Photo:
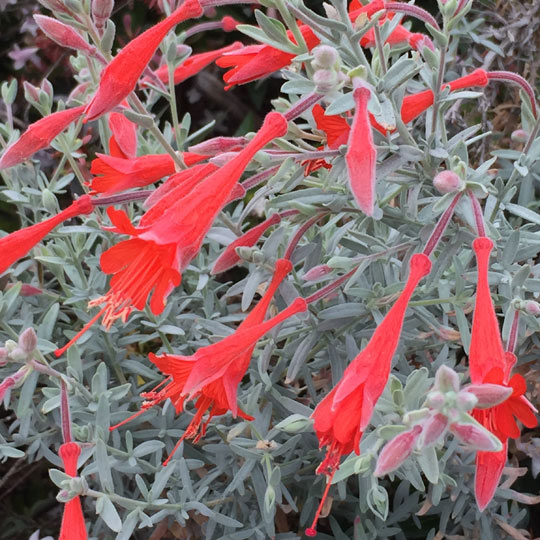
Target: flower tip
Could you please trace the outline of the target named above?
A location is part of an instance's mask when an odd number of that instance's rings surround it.
[[[477,238],[473,241],[473,248],[476,253],[488,251],[488,252],[492,250],[494,245],[492,240],[490,238],[482,236]]]
[[[288,121],[284,115],[276,111],[272,111],[266,115],[263,126],[276,131],[277,134],[276,137],[284,136],[287,132],[288,128]]]
[[[431,261],[429,257],[423,253],[417,253],[412,256],[410,264],[412,270],[419,272],[422,277],[426,276],[430,273],[432,265]]]
[[[305,532],[306,536],[311,537],[315,537],[317,534],[317,532],[315,528],[310,527],[305,530]]]

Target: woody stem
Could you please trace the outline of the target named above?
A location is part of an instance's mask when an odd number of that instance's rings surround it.
[[[423,251],[423,253],[429,257],[437,246],[444,233],[453,214],[456,206],[462,195],[460,191],[454,198],[449,206],[442,215],[430,236]]]

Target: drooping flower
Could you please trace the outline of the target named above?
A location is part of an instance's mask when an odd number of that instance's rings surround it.
[[[95,176],[89,185],[93,193],[102,193],[111,194],[128,189],[145,186],[155,182],[162,178],[173,174],[176,170],[175,162],[169,154],[154,154],[130,158],[116,157],[98,153],[96,159],[92,162],[91,173]],[[185,163],[188,167],[206,159],[206,156],[185,152],[182,155]]]
[[[360,209],[369,216],[373,215],[375,196],[376,165],[377,155],[368,114],[368,103],[372,92],[365,86],[361,86],[354,89],[353,94],[355,105],[355,112],[351,129],[348,140],[348,146],[345,158],[346,162],[350,187],[357,204]]]
[[[59,538],[59,540],[87,540],[87,535],[84,517],[79,495],[65,503]],[[80,448],[78,444],[74,442],[68,442],[61,445],[59,451],[59,455],[62,460],[66,474],[72,477],[77,477],[77,461],[80,454]]]
[[[281,221],[279,214],[275,213],[257,226],[251,228],[227,246],[215,262],[211,270],[211,274],[219,274],[235,266],[241,260],[236,252],[236,248],[241,247],[251,247],[256,244],[259,239],[267,229]]]
[[[95,120],[121,103],[134,89],[141,75],[167,33],[178,24],[188,19],[201,17],[203,10],[198,0],[186,0],[183,4],[164,20],[142,33],[125,46],[102,72],[99,87],[96,93],[86,109],[85,121]]]
[[[534,414],[536,410],[525,397],[526,381],[518,374],[509,377],[516,360],[514,353],[504,351],[499,326],[490,292],[488,279],[489,257],[494,244],[488,237],[479,237],[472,242],[477,262],[478,280],[469,354],[469,367],[473,384],[496,384],[510,387],[514,390],[507,401],[488,409],[475,409],[472,414],[480,423],[498,437],[504,448],[499,452],[478,452],[476,458],[475,495],[479,509],[483,511],[492,499],[506,463],[508,448],[508,438],[518,438],[520,431],[513,417],[515,416],[527,427],[537,426],[537,420]]]
[[[392,358],[397,348],[408,302],[420,280],[430,272],[431,262],[425,254],[416,254],[411,257],[409,266],[410,270],[405,287],[397,300],[376,329],[369,342],[346,369],[342,378],[326,397],[318,404],[313,413],[314,428],[318,438],[320,447],[326,447],[326,455],[316,472],[327,476],[327,485],[311,527],[305,531],[308,536],[314,536],[316,532],[316,525],[334,475],[339,466],[341,457],[354,451],[359,454],[361,437],[371,418],[375,406],[386,385],[390,372]]]
[[[238,416],[251,420],[251,417],[238,408],[237,399],[237,387],[247,370],[258,340],[267,332],[288,318],[308,308],[304,299],[297,299],[287,308],[274,317],[264,322],[264,318],[269,305],[280,284],[292,268],[290,261],[282,259],[277,261],[275,270],[271,283],[261,299],[234,333],[218,342],[198,349],[193,355],[187,356],[165,354],[158,356],[150,353],[150,360],[163,372],[168,376],[165,380],[166,385],[159,392],[153,391],[142,394],[145,400],[140,411],[111,429],[115,428],[129,421],[149,408],[170,398],[177,412],[181,411],[186,400],[196,399],[195,407],[197,411],[190,424],[165,463],[170,459],[181,442],[186,438],[193,438],[196,443],[205,433],[206,428],[212,417],[224,414],[230,410],[234,417]],[[208,411],[208,419],[202,424],[203,417]]]
[[[206,177],[193,189],[181,198],[176,197],[176,189],[182,189],[182,185],[172,189],[154,204],[143,216],[137,228],[133,226],[124,212],[108,209],[117,230],[132,237],[115,245],[103,253],[100,260],[102,269],[106,274],[112,274],[109,292],[104,296],[90,302],[89,307],[105,304],[100,312],[64,347],[54,352],[59,356],[68,347],[103,314],[103,324],[108,328],[119,317],[125,322],[133,308],[142,310],[151,293],[150,309],[155,314],[161,313],[165,306],[165,300],[173,288],[180,284],[182,272],[198,252],[207,233],[220,211],[229,200],[238,181],[254,155],[270,141],[285,134],[287,130],[287,121],[281,113],[271,112],[266,117],[262,127],[246,147],[227,163]]]
[[[174,84],[177,85],[183,82],[189,78],[197,74],[203,69],[209,65],[222,55],[229,52],[237,50],[243,47],[242,42],[235,42],[230,45],[214,50],[202,53],[192,55],[182,62],[174,71]],[[169,80],[169,70],[166,64],[154,71],[154,75],[164,84],[168,84]]]
[[[21,163],[29,158],[38,151],[49,146],[53,139],[84,113],[85,106],[77,107],[53,113],[45,117],[30,125],[20,138],[7,148],[0,159],[0,170],[11,167]]]
[[[4,237],[0,238],[0,274],[2,273],[17,260],[25,255],[55,227],[65,221],[74,217],[84,214],[88,214],[93,211],[93,207],[91,199],[89,195],[83,195],[68,207],[60,212],[58,214],[39,223],[14,232]]]

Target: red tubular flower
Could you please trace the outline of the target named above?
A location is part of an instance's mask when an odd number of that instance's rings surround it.
[[[216,60],[216,64],[220,67],[227,68],[233,68],[226,73],[223,78],[227,85],[225,88],[227,90],[236,85],[243,84],[265,77],[289,65],[296,55],[275,48],[268,45],[252,45],[241,48],[237,51],[224,54],[222,57]],[[299,27],[309,50],[319,44],[320,40],[306,24]],[[291,41],[295,42],[292,32],[288,31],[287,35]]]
[[[351,190],[359,208],[369,216],[373,215],[375,196],[375,184],[376,176],[375,172],[377,153],[374,145],[370,122],[367,108],[371,93],[367,87],[354,88],[353,94],[355,105],[355,113],[348,141],[348,146],[345,158],[347,165],[349,182]]]
[[[243,47],[242,42],[234,42],[233,44],[211,51],[192,55],[179,65],[174,71],[174,85],[179,84],[198,73],[221,56],[226,53],[237,50]],[[169,71],[167,65],[163,65],[153,73],[166,85],[169,81]],[[146,78],[144,81],[150,80]]]
[[[58,225],[67,220],[82,214],[88,214],[93,211],[93,207],[90,196],[83,195],[68,207],[54,216],[42,222],[14,232],[4,237],[0,238],[0,275],[16,261],[25,255],[53,229]]]
[[[198,0],[186,0],[183,4],[164,20],[142,33],[125,46],[102,72],[99,87],[95,95],[86,110],[85,121],[95,120],[118,105],[134,90],[138,80],[160,44],[170,30],[179,23],[188,19],[200,17],[203,11]]]
[[[137,125],[129,120],[121,113],[112,112],[109,116],[109,127],[113,133],[109,141],[109,150],[111,156],[127,159],[135,158],[137,150]]]
[[[21,163],[26,160],[38,151],[49,146],[53,139],[84,113],[85,106],[77,107],[53,113],[45,117],[30,125],[17,141],[7,148],[0,159],[0,169],[9,168]]]
[[[243,234],[226,247],[222,254],[217,259],[212,267],[211,274],[219,274],[235,266],[240,261],[240,257],[236,254],[236,247],[250,247],[256,244],[259,239],[267,229],[281,221],[280,215],[276,213],[258,225],[250,229]]]
[[[176,198],[176,189],[171,189],[142,217],[138,229],[133,226],[124,212],[110,209],[109,213],[118,231],[133,237],[129,240],[123,241],[104,252],[100,259],[102,270],[108,274],[114,274],[111,279],[109,292],[104,296],[90,302],[89,307],[105,304],[100,312],[65,346],[54,353],[59,356],[76,340],[103,314],[103,324],[108,328],[119,317],[125,322],[133,308],[142,310],[151,292],[150,310],[155,314],[161,313],[165,306],[165,299],[174,287],[180,284],[182,272],[198,252],[207,233],[221,209],[228,202],[239,179],[254,155],[270,141],[285,134],[287,130],[287,122],[284,116],[276,112],[272,112],[267,115],[259,132],[237,156],[208,176],[182,198]]]
[[[338,115],[325,115],[325,112],[323,108],[320,104],[315,104],[312,110],[312,113],[316,123],[317,129],[324,131],[327,138],[327,146],[331,149],[337,149],[343,144],[347,144],[349,137],[350,127],[346,119]]]
[[[280,284],[292,268],[290,261],[282,259],[276,262],[276,269],[270,285],[262,298],[234,333],[219,342],[198,349],[194,355],[186,356],[164,354],[159,356],[150,353],[150,360],[163,372],[168,375],[164,382],[168,384],[158,392],[153,391],[142,394],[145,400],[139,412],[110,429],[114,429],[136,417],[149,408],[170,398],[177,412],[181,412],[185,399],[197,399],[195,405],[197,412],[183,435],[164,464],[166,465],[184,438],[194,438],[196,443],[205,433],[206,427],[212,417],[224,414],[230,410],[234,417],[239,416],[249,420],[253,419],[237,407],[237,387],[248,368],[257,341],[267,332],[288,318],[308,308],[304,299],[296,299],[290,306],[268,321],[263,322],[268,307]],[[202,426],[202,418],[208,410],[209,417]]]
[[[488,279],[489,257],[494,244],[488,237],[479,237],[472,242],[477,262],[478,276],[476,300],[472,326],[471,341],[469,353],[469,367],[473,384],[493,383],[513,388],[512,395],[503,403],[488,409],[475,409],[472,414],[481,424],[492,432],[503,444],[503,449],[499,452],[478,452],[476,458],[475,494],[479,509],[483,511],[492,499],[499,482],[507,458],[508,438],[518,438],[521,432],[514,419],[514,415],[527,427],[536,427],[537,420],[534,414],[536,410],[525,397],[526,383],[522,376],[516,374],[510,378],[510,373],[516,361],[515,355],[504,350],[500,334],[499,326],[490,292]]]
[[[374,408],[386,385],[390,372],[392,358],[398,345],[407,305],[419,281],[430,272],[431,262],[425,254],[414,254],[410,261],[410,272],[405,287],[395,303],[378,326],[368,344],[351,363],[346,369],[342,378],[326,397],[318,404],[312,415],[315,431],[319,440],[320,447],[326,447],[326,457],[315,472],[327,475],[327,485],[311,527],[305,531],[308,536],[314,536],[316,532],[315,528],[333,477],[338,468],[341,457],[354,451],[359,455],[361,435],[369,422]]]
[[[93,193],[102,193],[111,194],[128,189],[145,186],[155,182],[161,178],[173,174],[176,170],[175,162],[169,154],[162,154],[148,155],[126,159],[97,153],[97,158],[92,162],[91,173],[98,176],[93,178],[89,185]],[[206,159],[206,156],[185,152],[183,158],[186,165],[190,166]]]
[[[87,535],[84,517],[81,504],[80,497],[76,496],[64,505],[64,512],[61,525],[59,540],[87,540]],[[59,451],[59,455],[63,462],[65,473],[72,477],[77,477],[77,461],[80,454],[80,448],[78,444],[73,442],[68,442],[61,445]]]
[[[386,39],[385,44],[394,45],[404,45],[408,44],[411,48],[416,49],[419,42],[426,37],[424,34],[411,32],[405,28],[402,24],[398,24],[396,27]],[[375,30],[372,28],[361,38],[360,43],[361,46],[366,48],[375,46]],[[385,21],[391,19],[394,15],[387,15],[379,20],[378,25],[382,26]]]

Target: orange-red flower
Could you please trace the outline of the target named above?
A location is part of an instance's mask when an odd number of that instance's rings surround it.
[[[226,53],[242,48],[243,44],[240,42],[234,42],[233,44],[214,50],[202,53],[192,55],[182,62],[174,71],[174,84],[177,85],[198,73],[221,56]],[[169,70],[167,65],[164,65],[153,72],[163,84],[168,84],[169,78]],[[143,79],[146,81],[150,79]]]
[[[87,540],[87,535],[84,517],[81,504],[80,497],[76,496],[65,504],[60,533],[59,540]],[[74,442],[68,442],[61,445],[59,451],[59,455],[62,460],[66,474],[72,477],[77,477],[77,461],[80,454],[80,448],[78,444]]]
[[[341,457],[354,451],[359,455],[360,449],[360,440],[364,430],[369,423],[375,406],[386,385],[390,372],[392,358],[397,347],[408,302],[420,280],[430,272],[431,262],[425,254],[414,254],[410,262],[410,272],[405,287],[393,306],[376,329],[370,341],[346,369],[342,378],[327,396],[318,404],[313,413],[314,428],[318,438],[320,447],[326,447],[326,455],[316,472],[327,476],[327,485],[312,525],[305,533],[313,537],[316,533],[315,527],[334,475],[339,466]]]
[[[89,185],[93,192],[110,194],[129,189],[148,185],[166,176],[172,175],[176,170],[175,162],[169,154],[158,154],[127,158],[116,157],[98,153],[96,159],[92,162],[91,173],[95,176]],[[205,156],[186,152],[181,155],[188,167],[208,158]]]
[[[111,156],[127,159],[134,158],[137,152],[137,125],[126,118],[122,113],[112,112],[109,116],[109,124],[112,134],[109,140],[109,151]]]
[[[186,0],[183,4],[164,20],[142,33],[125,46],[102,72],[99,87],[92,100],[87,107],[85,121],[95,120],[121,103],[134,89],[139,79],[161,42],[172,28],[181,22],[191,18],[196,18],[202,16],[203,10],[198,0]]]
[[[348,146],[345,158],[347,166],[349,184],[358,207],[369,216],[373,215],[375,196],[376,164],[377,154],[373,139],[368,110],[368,104],[371,94],[366,85],[354,89],[353,94],[355,105],[355,112],[352,125],[348,139]]]
[[[53,113],[45,117],[30,125],[17,141],[10,145],[5,151],[0,159],[0,169],[11,167],[21,163],[26,160],[38,151],[49,146],[53,139],[84,113],[85,106],[77,107]]]
[[[90,214],[93,210],[93,206],[89,195],[83,195],[68,207],[60,212],[56,215],[39,223],[14,232],[4,237],[0,238],[0,274],[2,273],[17,260],[24,256],[54,228],[63,222],[71,218],[84,214]]]
[[[478,280],[469,354],[469,367],[473,384],[493,383],[513,388],[512,395],[505,402],[488,409],[475,409],[472,414],[480,423],[498,437],[503,444],[503,449],[499,452],[478,452],[476,458],[475,494],[479,510],[484,510],[493,497],[507,460],[508,438],[517,438],[521,434],[514,417],[520,420],[527,428],[537,426],[537,420],[534,414],[536,410],[525,397],[526,383],[522,376],[515,374],[510,379],[510,373],[516,361],[515,355],[504,351],[498,322],[491,297],[488,278],[489,258],[494,243],[487,237],[480,237],[474,240],[473,245],[477,261]]]
[[[89,307],[105,304],[100,312],[64,347],[54,352],[59,356],[103,314],[103,324],[108,328],[118,317],[125,322],[133,309],[142,309],[151,293],[150,309],[155,315],[163,312],[166,298],[174,287],[180,285],[181,273],[198,252],[207,233],[218,214],[230,198],[239,179],[254,155],[270,141],[285,134],[287,130],[287,121],[281,113],[271,112],[266,117],[262,127],[246,147],[227,163],[203,179],[196,189],[192,189],[184,196],[178,199],[176,189],[183,189],[181,184],[165,193],[142,218],[138,227],[134,227],[125,212],[109,209],[108,211],[117,231],[133,237],[114,246],[103,253],[100,260],[103,272],[112,275],[109,292],[104,296],[90,302]]]

